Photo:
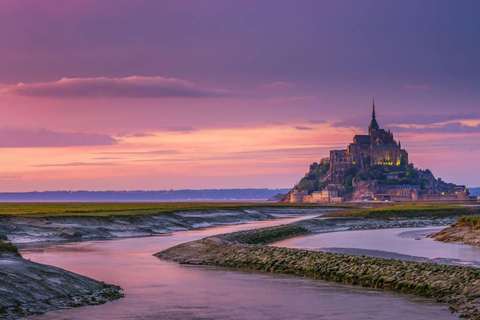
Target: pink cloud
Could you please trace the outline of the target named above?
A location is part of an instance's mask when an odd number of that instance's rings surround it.
[[[278,104],[290,102],[306,102],[312,100],[316,98],[316,97],[312,95],[310,96],[295,96],[284,98],[270,99],[269,102],[272,103],[278,103]]]
[[[57,132],[41,128],[31,129],[33,128],[6,128],[0,128],[0,148],[19,148],[42,147],[56,147],[79,146],[90,146],[113,145],[119,141],[106,134],[73,132]]]
[[[21,96],[59,98],[150,98],[173,97],[217,97],[233,95],[224,90],[213,90],[199,89],[190,81],[172,78],[131,76],[123,78],[108,78],[104,77],[94,78],[62,78],[60,81],[29,84],[19,83],[6,90],[13,94]]]
[[[296,87],[296,84],[288,82],[273,82],[275,83],[266,84],[263,86],[269,89],[276,89],[287,88],[291,88]]]
[[[302,126],[295,126],[295,129],[300,130],[313,130],[313,129],[312,127]]]
[[[403,87],[408,90],[421,91],[425,91],[429,89],[430,87],[430,86],[425,84],[419,85],[413,85],[407,84]]]
[[[33,165],[33,167],[76,167],[95,166],[115,166],[119,164],[108,162],[71,162],[69,163],[63,163],[45,164]]]

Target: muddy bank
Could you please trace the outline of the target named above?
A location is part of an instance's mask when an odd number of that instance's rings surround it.
[[[300,226],[288,225],[283,226],[209,237],[200,240],[182,244],[155,254],[158,258],[175,261],[183,264],[210,265],[291,274],[299,276],[338,282],[412,294],[435,299],[440,302],[448,303],[453,311],[458,311],[461,316],[476,319],[480,319],[480,270],[466,267],[451,266],[368,257],[284,248],[272,247],[261,244],[251,244],[259,239],[262,244],[310,232]]]
[[[16,319],[30,315],[43,313],[55,310],[90,305],[97,305],[121,298],[120,287],[101,282],[58,268],[29,261],[10,253],[0,253],[0,319]]]
[[[314,233],[319,233],[339,231],[368,230],[382,229],[399,228],[415,228],[435,226],[447,226],[455,222],[458,217],[454,216],[449,217],[435,218],[388,218],[384,219],[370,218],[324,218],[322,217],[300,221],[294,224],[304,228]]]
[[[476,229],[469,226],[461,225],[456,223],[436,233],[430,234],[429,237],[433,238],[438,241],[447,242],[455,242],[467,244],[471,245],[480,246],[480,229]]]
[[[105,216],[101,217],[89,216],[32,217],[10,216],[0,216],[0,239],[7,239],[16,244],[40,241],[59,241],[66,240],[70,241],[81,240],[108,239],[127,237],[149,236],[208,227],[232,224],[238,224],[251,221],[260,221],[298,215],[320,215],[337,209],[285,207],[280,208],[268,207],[251,207],[242,209],[231,209],[196,211],[186,211],[143,215],[117,216]]]

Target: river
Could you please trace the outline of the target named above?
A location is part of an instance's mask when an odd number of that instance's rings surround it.
[[[277,242],[271,245],[282,247],[297,248],[342,253],[372,256],[384,258],[394,258],[413,261],[422,261],[476,267],[480,267],[480,247],[456,243],[447,243],[436,241],[425,236],[443,229],[443,227],[424,227],[422,228],[402,228],[371,230],[348,231],[314,234],[285,240]]]
[[[185,266],[156,259],[152,254],[180,243],[199,239],[210,235],[281,224],[306,218],[281,219],[174,233],[167,236],[163,236],[56,244],[30,247],[25,245],[21,250],[23,256],[34,261],[56,266],[100,280],[123,286],[125,298],[99,306],[68,309],[30,317],[29,319],[237,319],[428,319],[458,319],[450,313],[446,305],[418,297],[291,276],[240,271],[211,267]]]

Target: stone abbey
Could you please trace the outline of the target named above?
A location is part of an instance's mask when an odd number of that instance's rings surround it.
[[[398,166],[404,164],[408,164],[408,153],[403,149],[401,149],[401,143],[394,140],[393,133],[388,130],[380,129],[376,119],[375,108],[375,104],[373,101],[372,118],[368,127],[368,135],[355,135],[352,143],[347,146],[347,149],[330,151],[330,177],[333,183],[340,184],[345,180],[347,171],[353,167],[357,167],[363,170],[366,165],[372,166],[377,164],[384,165],[394,165]]]
[[[376,119],[375,102],[373,101],[371,120],[368,129],[368,134],[353,136],[353,142],[348,145],[346,149],[330,151],[330,156],[323,158],[318,162],[311,163],[309,170],[290,192],[283,196],[281,202],[307,202],[312,203],[373,200],[382,201],[462,201],[475,200],[469,193],[465,186],[445,182],[439,178],[435,178],[430,169],[423,170],[415,167],[409,160],[407,151],[402,149],[400,141],[395,141],[392,131],[381,129]]]

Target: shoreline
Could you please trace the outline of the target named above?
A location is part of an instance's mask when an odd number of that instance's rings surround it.
[[[454,223],[454,224],[445,228],[440,231],[433,234],[427,235],[437,241],[449,243],[458,243],[471,245],[476,246],[480,246],[480,230],[467,226],[462,226],[457,224],[459,223]]]
[[[267,228],[208,237],[203,239],[178,245],[155,254],[158,258],[177,262],[182,264],[205,265],[290,274],[310,278],[356,285],[423,296],[441,302],[448,303],[452,311],[459,312],[461,316],[476,319],[480,318],[480,280],[471,280],[480,278],[480,270],[475,268],[433,264],[435,263],[416,262],[334,253],[274,247],[267,246],[266,244],[303,234],[311,233],[310,231],[297,225],[284,225],[277,227]]]
[[[319,215],[339,209],[330,207],[306,207],[250,206],[245,208],[237,209],[189,210],[168,213],[106,216],[72,216],[28,217],[13,215],[0,217],[0,239],[8,240],[18,244],[23,244],[47,241],[75,241],[96,240],[163,235],[178,231],[184,231],[226,225],[231,225],[254,221],[262,221],[276,219],[282,217],[292,217],[306,215]]]
[[[60,309],[103,304],[123,297],[120,287],[99,281],[59,268],[26,260],[17,255],[6,253],[0,253],[0,315],[2,319],[12,320],[36,314],[41,314]]]

